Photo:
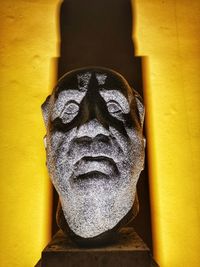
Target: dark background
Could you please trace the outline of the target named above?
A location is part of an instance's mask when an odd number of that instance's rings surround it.
[[[101,66],[110,68],[115,70],[122,74],[134,89],[143,95],[143,86],[142,57],[135,57],[136,38],[132,39],[132,34],[134,35],[135,18],[134,13],[134,8],[129,0],[64,0],[61,5],[60,10],[60,58],[58,59],[57,74],[58,79],[68,71],[76,68],[90,66]],[[146,166],[140,177],[137,188],[140,207],[139,213],[135,219],[131,224],[152,250],[151,220],[150,215],[149,192],[147,158],[146,160]],[[57,231],[57,227],[55,219],[58,197],[54,189],[53,213],[52,224],[52,235]]]

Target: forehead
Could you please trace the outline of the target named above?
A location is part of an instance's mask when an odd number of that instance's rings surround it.
[[[88,69],[88,70],[84,69],[84,70],[75,71],[67,74],[61,78],[61,79],[58,83],[54,91],[56,96],[58,96],[60,92],[64,91],[65,90],[78,90],[82,92],[91,91],[99,91],[100,89],[109,90],[116,90],[120,92],[128,99],[128,95],[133,94],[132,91],[129,86],[125,79],[116,73],[114,72],[100,69],[92,70]]]

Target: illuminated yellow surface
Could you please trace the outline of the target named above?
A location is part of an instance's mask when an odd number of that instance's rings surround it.
[[[137,54],[147,56],[144,75],[146,82],[145,98],[147,114],[147,127],[149,156],[151,197],[154,247],[156,258],[161,267],[200,267],[200,261],[200,162],[200,37],[200,4],[199,0],[171,0],[167,1],[155,0],[135,0],[136,12],[136,32],[138,49]]]
[[[145,98],[147,114],[147,126],[149,157],[154,249],[155,256],[161,267],[199,267],[200,230],[200,181],[199,177],[200,169],[200,128],[199,124],[200,102],[200,50],[199,23],[200,11],[199,0],[171,0],[167,1],[155,0],[135,0],[136,18],[137,53],[148,57],[145,66],[144,77],[146,81]],[[0,29],[1,38],[0,50],[1,54],[0,67],[1,86],[0,91],[0,112],[1,116],[0,133],[0,210],[1,214],[0,227],[0,267],[24,267],[33,266],[39,258],[42,250],[50,238],[51,190],[45,166],[45,156],[43,146],[41,141],[45,131],[41,118],[40,105],[51,89],[54,81],[54,66],[52,58],[57,56],[56,45],[56,14],[59,0],[2,0],[1,4]]]
[[[45,131],[41,115],[40,106],[50,90],[52,86],[53,78],[50,76],[53,72],[52,65],[53,67],[52,58],[56,56],[56,19],[57,5],[59,1],[41,0],[32,1],[30,0],[6,0],[1,1],[0,18],[0,51],[1,55],[0,62],[0,112],[1,116],[0,121],[0,221],[0,267],[31,267],[39,260],[42,249],[47,243],[50,237],[51,197],[51,189],[45,166],[45,155],[42,141]]]

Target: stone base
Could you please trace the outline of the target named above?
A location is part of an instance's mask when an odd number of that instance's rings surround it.
[[[35,267],[134,267],[149,267],[158,266],[153,260],[149,249],[146,245],[133,229],[134,228],[125,228],[120,231],[119,236],[118,242],[114,244],[107,246],[95,248],[80,248],[75,244],[59,230],[52,240],[43,251],[41,259]]]

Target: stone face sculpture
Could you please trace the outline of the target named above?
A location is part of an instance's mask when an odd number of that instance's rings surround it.
[[[62,77],[50,96],[46,100],[42,106],[43,114],[47,131],[46,138],[47,165],[51,179],[59,195],[60,203],[57,218],[58,224],[64,232],[70,232],[72,237],[81,244],[100,244],[111,241],[113,233],[135,216],[138,208],[136,190],[136,185],[144,164],[144,157],[145,141],[143,134],[144,109],[141,97],[132,89],[121,75],[112,70],[99,67],[92,67],[73,70]]]

